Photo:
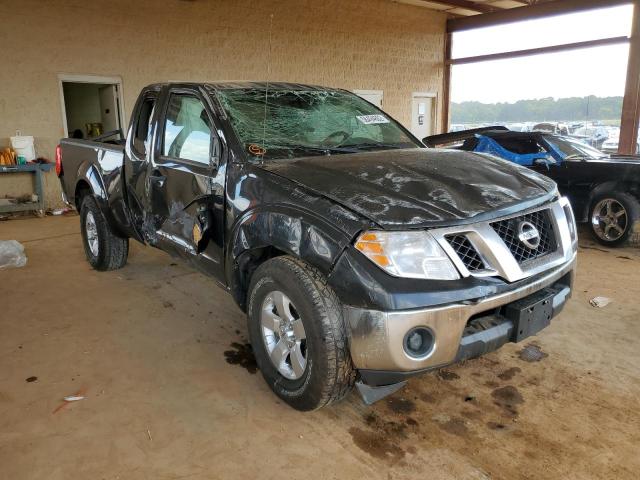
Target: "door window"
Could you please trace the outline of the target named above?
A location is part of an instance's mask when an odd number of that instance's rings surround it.
[[[209,164],[210,160],[211,128],[209,118],[202,102],[195,96],[183,94],[171,94],[166,117],[162,153],[166,156],[205,164]]]
[[[154,96],[145,98],[142,103],[139,110],[134,133],[133,144],[133,148],[139,155],[143,157],[147,154],[151,131],[150,127],[153,108],[154,107],[156,98]]]

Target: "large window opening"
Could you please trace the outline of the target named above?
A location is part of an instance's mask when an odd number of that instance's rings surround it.
[[[540,130],[570,136],[598,149],[611,153],[617,152],[629,51],[628,38],[631,34],[633,11],[632,4],[453,33],[450,103],[450,132],[492,125],[500,125],[516,131]],[[572,45],[567,49],[557,51],[545,49],[560,45]],[[535,54],[538,48],[544,53]]]

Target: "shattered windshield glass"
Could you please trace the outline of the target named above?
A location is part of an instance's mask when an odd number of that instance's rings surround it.
[[[265,88],[240,88],[219,90],[217,95],[242,145],[250,157],[266,159],[282,159],[316,155],[326,155],[392,148],[417,148],[421,145],[402,130],[397,123],[375,107],[354,94],[339,91],[315,89],[275,89],[265,92]]]

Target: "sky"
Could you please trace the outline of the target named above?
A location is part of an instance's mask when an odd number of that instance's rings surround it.
[[[507,102],[511,103],[518,100],[549,97],[560,98],[592,95],[601,96],[623,96],[628,56],[628,44],[617,45],[512,59],[453,66],[451,100],[457,102],[476,100],[484,103]],[[454,34],[452,57],[456,58],[612,37],[630,35],[633,6],[629,5],[474,30]]]

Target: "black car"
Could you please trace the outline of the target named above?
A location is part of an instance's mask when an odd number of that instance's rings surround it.
[[[400,388],[408,377],[487,353],[509,342],[519,342],[548,326],[570,297],[578,242],[569,200],[561,198],[553,181],[530,170],[470,152],[430,150],[386,113],[352,93],[332,88],[278,83],[154,84],[143,89],[135,106],[126,138],[116,144],[92,140],[63,139],[57,153],[56,168],[65,194],[80,212],[80,224],[87,261],[98,271],[125,267],[130,238],[170,253],[215,279],[247,314],[249,336],[258,367],[274,392],[286,403],[300,410],[313,410],[343,398],[355,384],[368,404]]]
[[[617,246],[625,242],[633,232],[635,223],[640,219],[640,156],[609,156],[573,138],[542,132],[515,132],[499,126],[495,126],[427,137],[422,140],[428,147],[445,146],[461,150],[490,154],[527,167],[551,178],[556,182],[561,193],[569,197],[578,222],[589,222],[591,230],[598,241],[604,245]]]

